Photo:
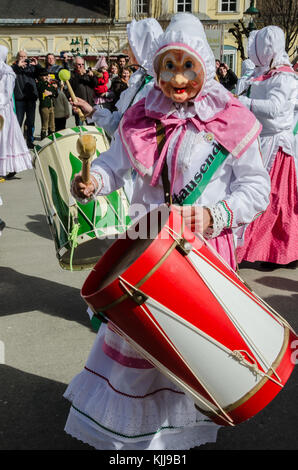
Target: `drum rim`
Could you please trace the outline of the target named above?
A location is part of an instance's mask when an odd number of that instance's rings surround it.
[[[135,284],[134,288],[138,290],[142,286],[159,268],[166,260],[175,249],[179,246],[180,240],[174,240],[173,238],[173,242],[164,254],[159,260],[147,273],[142,279]],[[124,293],[123,295],[111,303],[102,307],[95,309],[92,307],[93,311],[97,313],[105,311],[111,309],[120,304],[126,300],[131,298],[128,293]],[[88,295],[83,295],[82,292],[85,284],[84,284],[81,291],[81,295],[88,305],[89,305],[88,299],[92,298],[100,293],[101,289]],[[183,218],[181,218],[181,223],[180,232],[177,233],[181,238],[186,227]],[[156,242],[157,238],[155,238],[142,254],[141,256],[145,254],[148,249]],[[110,284],[103,289],[103,291],[111,286],[114,282],[118,280],[119,276],[117,276]],[[167,224],[169,219],[167,221],[160,231],[162,231]],[[93,270],[96,271],[96,266]],[[128,228],[131,229],[131,227]]]
[[[88,125],[90,126],[76,126],[71,128],[67,128],[60,131],[56,131],[51,134],[55,136],[53,140],[48,137],[46,137],[37,144],[34,148],[34,150],[37,154],[50,145],[54,143],[55,139],[60,141],[70,136],[79,136],[86,133],[90,134],[101,135],[104,139],[105,137],[103,129],[98,126],[94,126]],[[74,129],[82,129],[78,132],[74,131]],[[56,137],[56,133],[60,133],[60,137]],[[46,144],[41,145],[44,140]]]

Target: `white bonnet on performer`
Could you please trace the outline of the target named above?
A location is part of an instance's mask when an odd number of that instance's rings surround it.
[[[283,30],[277,26],[272,25],[263,28],[260,30],[251,32],[248,39],[248,55],[257,67],[267,67],[267,69],[283,65],[291,65],[288,55],[285,50],[285,36]]]
[[[152,53],[151,51],[153,74],[157,83],[157,71],[160,55],[165,52],[168,48],[176,49],[185,48],[198,59],[202,65],[204,72],[204,83],[198,95],[194,100],[194,104],[197,114],[202,120],[206,120],[223,110],[232,97],[227,90],[215,80],[215,60],[214,55],[208,43],[203,26],[199,19],[195,16],[189,13],[179,13],[172,17],[171,21],[164,33],[156,40],[152,46]]]
[[[155,40],[163,33],[163,29],[156,19],[152,18],[149,18],[138,21],[134,20],[127,25],[127,30],[128,40],[132,50],[137,60],[138,64],[142,66],[147,69],[148,65],[148,58],[152,43]]]
[[[215,59],[212,51],[209,45],[201,21],[195,16],[188,13],[177,13],[172,19],[165,32],[156,42],[155,46],[156,48],[153,60],[154,71],[156,77],[159,56],[164,53],[167,47],[174,46],[178,49],[183,47],[184,44],[195,55],[198,60],[202,63],[205,75],[205,83],[214,78],[215,74]]]
[[[255,68],[255,64],[250,59],[246,59],[242,62],[241,71],[241,76],[249,76],[253,72]]]
[[[6,61],[8,53],[8,48],[2,45],[0,45],[0,74],[1,78],[4,74],[9,74],[15,76],[15,74],[12,68],[7,64],[6,65]]]
[[[4,62],[5,62],[8,54],[8,48],[2,45],[0,45],[0,60]]]

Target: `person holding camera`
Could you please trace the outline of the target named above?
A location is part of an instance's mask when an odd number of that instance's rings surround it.
[[[14,94],[17,118],[21,128],[26,114],[27,134],[27,146],[32,149],[33,148],[35,119],[36,102],[38,98],[38,94],[35,79],[37,78],[42,67],[35,58],[28,59],[27,53],[24,51],[19,51],[17,55],[16,60],[12,66],[12,68],[16,75]]]
[[[218,68],[218,75],[219,81],[227,90],[232,92],[235,88],[237,84],[238,78],[236,74],[230,69],[226,63],[220,63],[219,67]]]

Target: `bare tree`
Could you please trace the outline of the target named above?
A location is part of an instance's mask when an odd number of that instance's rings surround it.
[[[259,17],[256,22],[257,22],[258,29],[265,26],[274,25],[281,27],[285,31],[286,50],[292,57],[297,52],[294,48],[298,35],[298,0],[258,0],[257,6],[260,13]]]
[[[237,44],[237,50],[240,51],[241,59],[244,60],[247,58],[245,54],[243,40],[243,35],[247,37],[249,36],[249,31],[247,27],[245,25],[243,20],[239,20],[238,23],[234,23],[234,26],[227,31],[232,34],[234,37]]]

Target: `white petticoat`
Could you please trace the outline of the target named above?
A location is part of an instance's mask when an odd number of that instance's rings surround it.
[[[11,100],[9,103],[0,108],[0,113],[4,119],[4,123],[2,131],[0,133],[0,175],[5,176],[11,172],[19,173],[20,172],[32,168],[32,159],[30,151],[28,149],[16,116],[13,110],[13,105]]]
[[[145,369],[138,369],[121,365],[106,355],[102,350],[106,326],[102,325],[99,331],[85,367],[70,383],[64,395],[72,404],[66,425],[65,431],[74,437],[98,449],[105,450],[186,450],[203,444],[207,442],[215,442],[219,426],[212,422],[196,410],[191,400],[155,368]]]

